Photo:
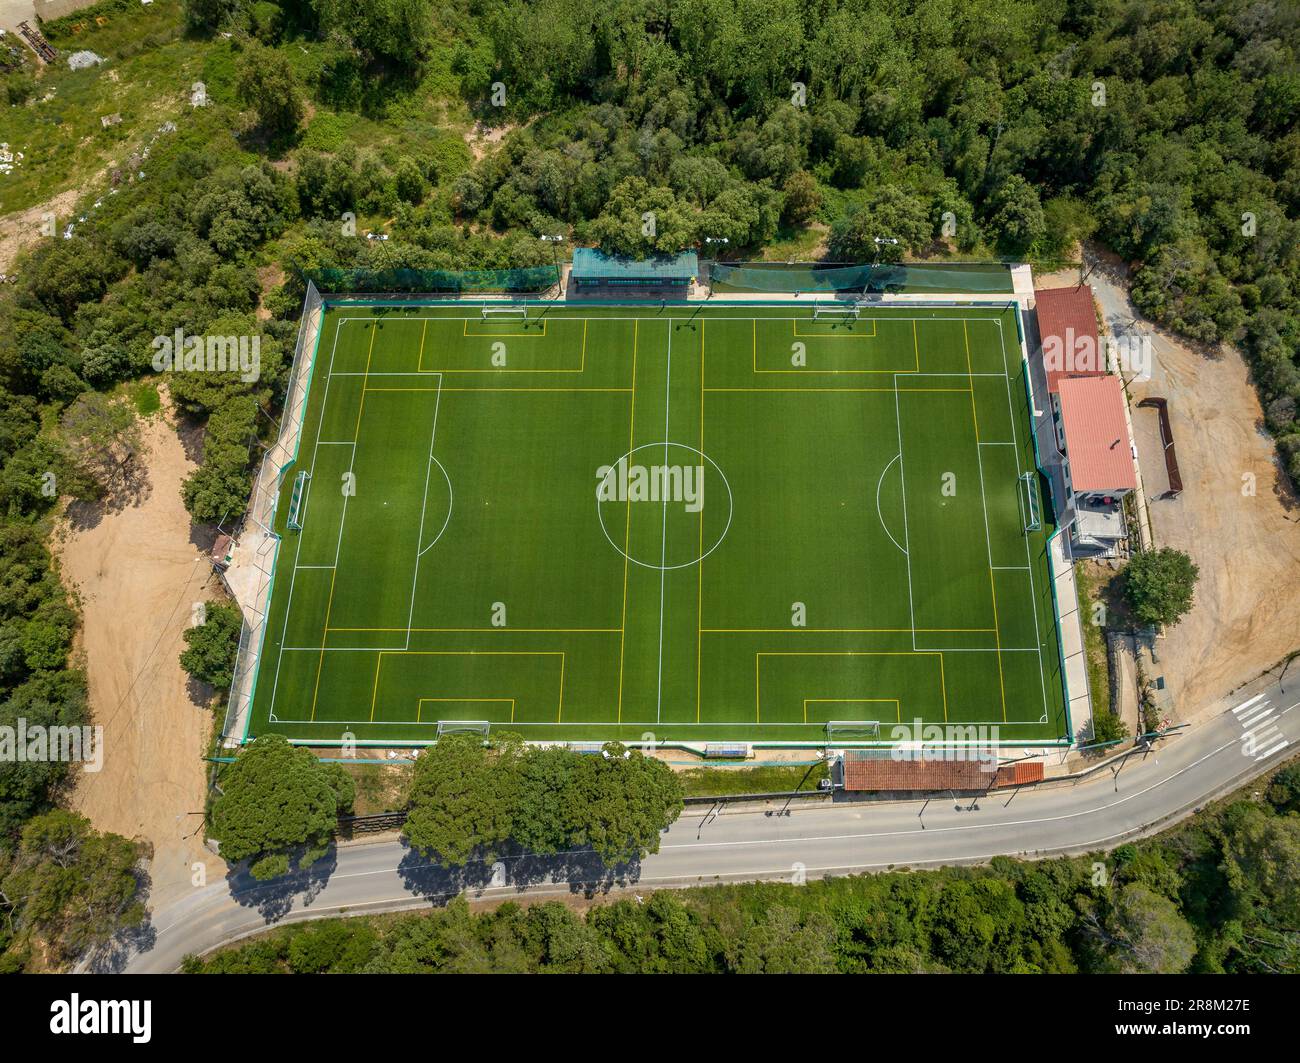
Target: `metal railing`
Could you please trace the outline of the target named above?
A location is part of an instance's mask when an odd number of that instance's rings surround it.
[[[284,475],[296,460],[325,306],[324,301],[314,284],[308,281],[299,331],[287,383],[279,434],[258,468],[240,536],[244,549],[237,550],[235,560],[225,578],[242,610],[243,621],[222,733],[222,744],[228,748],[240,745],[246,738],[255,690],[280,539],[274,530],[275,512]],[[251,571],[251,578],[246,583],[245,574]]]

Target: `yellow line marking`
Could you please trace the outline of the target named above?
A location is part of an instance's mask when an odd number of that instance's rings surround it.
[[[1004,674],[1000,643],[1000,627],[997,601],[995,575],[989,558],[989,572],[994,624],[1002,708],[1004,723],[1007,719]],[[963,332],[970,385],[971,403],[974,430],[977,446],[977,454],[980,444],[980,437],[974,389],[974,381],[968,332],[966,321],[963,319]],[[983,490],[981,472],[981,486]]]
[[[809,723],[808,716],[808,704],[849,704],[891,703],[895,705],[896,711],[896,722],[901,723],[901,703],[899,699],[883,698],[844,698],[840,699],[822,698],[805,698],[803,702],[804,716],[804,724]]]
[[[583,339],[579,368],[512,368],[464,369],[426,368],[423,364],[423,336],[417,371],[423,373],[465,374],[476,373],[529,373],[558,374],[562,373],[581,374],[585,372],[587,319],[583,319]],[[478,332],[470,333],[468,329],[469,319],[463,321],[463,338],[547,338],[547,321],[542,321],[543,333],[492,333]]]
[[[508,703],[510,707],[510,723],[514,722],[516,698],[435,698],[427,697],[418,699],[417,708],[417,718],[415,722],[421,723],[423,706],[425,702],[458,704],[465,703]]]
[[[372,699],[370,721],[374,722],[377,699],[377,693],[380,671],[384,657],[389,656],[459,656],[464,657],[485,656],[557,656],[561,658],[560,671],[559,707],[562,712],[565,663],[566,651],[504,651],[482,650],[452,651],[381,650],[378,655],[372,691]],[[458,698],[449,700],[471,700]],[[431,698],[422,700],[439,700]]]
[[[463,321],[463,337],[472,338],[546,338],[548,321],[543,318],[542,323],[542,332],[538,334],[530,334],[526,332],[515,333],[515,332],[500,333],[478,332],[470,333],[467,329],[472,320],[466,317]],[[521,327],[527,327],[526,321]]]
[[[954,632],[987,633],[993,632],[994,628],[815,628],[791,628],[719,628],[701,629],[706,633],[733,634],[752,633],[909,633],[913,631],[934,633],[941,632],[950,633]]]
[[[371,392],[433,392],[437,391],[471,393],[477,392],[490,393],[515,392],[532,393],[572,393],[593,392],[624,393],[633,390],[629,388],[605,388],[597,387],[575,388],[506,388],[484,387],[456,388],[406,388],[368,387],[364,390]]]
[[[793,656],[818,657],[855,656],[934,656],[939,658],[942,697],[945,723],[948,717],[943,655],[942,651],[756,651],[755,656],[756,696],[756,723],[761,723],[761,678],[760,663],[764,656],[786,657]]]
[[[797,338],[840,339],[850,338],[857,339],[877,338],[877,318],[865,318],[873,325],[871,334],[853,335],[840,335],[817,333],[799,333],[799,322],[796,318],[791,320],[793,335]]]
[[[617,720],[621,723],[624,671],[624,653],[625,641],[630,538],[631,498],[626,503],[623,591],[619,665],[619,677],[617,707]],[[634,322],[634,337],[632,379],[632,392],[629,435],[629,453],[634,448],[636,379],[639,333],[639,320]]]
[[[753,319],[753,337],[752,370],[753,374],[833,375],[906,374],[919,370],[919,361],[913,370],[891,369],[869,369],[865,370],[853,369],[838,369],[824,370],[804,368],[798,369],[771,369],[759,368],[757,364],[757,319]],[[875,319],[872,319],[873,331],[870,335],[854,336],[840,336],[817,334],[799,333],[797,320],[791,322],[794,337],[804,339],[829,339],[852,338],[861,339],[876,338]]]
[[[498,632],[533,633],[617,633],[621,630],[617,628],[515,628],[475,627],[471,628],[445,627],[330,627],[328,631],[339,632],[379,632],[400,631],[454,633]]]
[[[325,642],[328,635],[328,622],[330,613],[332,609],[332,601],[337,567],[331,570],[331,582],[327,605],[326,626],[323,631],[317,671],[315,680],[310,720],[314,721],[325,649]]]
[[[887,394],[904,393],[968,393],[971,388],[883,388],[861,387],[813,387],[797,388],[748,386],[750,387],[711,387],[704,389],[708,392],[769,392],[773,393],[798,392],[814,394],[825,393],[883,393]],[[908,375],[901,372],[897,375]]]

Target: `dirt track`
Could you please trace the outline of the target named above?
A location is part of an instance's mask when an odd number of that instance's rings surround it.
[[[191,541],[190,521],[180,499],[180,484],[193,466],[165,412],[153,416],[143,427],[148,483],[137,502],[113,513],[73,508],[55,538],[64,578],[80,595],[83,621],[80,642],[86,661],[93,721],[104,728],[105,758],[102,772],[78,775],[71,804],[101,828],[148,841],[153,846],[151,902],[155,907],[191,888],[192,863],[204,862],[209,882],[225,873],[223,863],[203,847],[198,812],[204,806],[205,774],[202,757],[211,725],[211,712],[193,701],[187,676],[177,663],[193,603],[216,596],[219,590],[197,545]]]

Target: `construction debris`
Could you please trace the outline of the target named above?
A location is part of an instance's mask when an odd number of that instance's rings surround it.
[[[35,29],[26,21],[20,21],[17,26],[20,34],[42,60],[48,63],[57,60],[57,53],[39,30]]]
[[[71,54],[68,58],[68,64],[71,69],[76,70],[88,68],[105,62],[104,58],[89,50],[83,50]]]

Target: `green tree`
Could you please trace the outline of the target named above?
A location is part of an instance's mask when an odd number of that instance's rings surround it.
[[[38,727],[81,727],[89,722],[85,677],[80,671],[60,670],[35,674],[14,687],[0,703],[0,725],[15,733],[21,719],[29,730]],[[11,839],[19,833],[25,820],[48,807],[52,796],[70,769],[70,764],[55,759],[35,760],[7,758],[0,762],[0,839]]]
[[[765,910],[761,919],[744,932],[738,945],[734,971],[744,974],[814,974],[835,972],[834,929],[830,922],[818,913],[802,916],[795,906],[775,905]]]
[[[138,420],[129,402],[124,397],[112,398],[101,393],[89,392],[78,397],[65,411],[61,419],[61,430],[66,449],[96,490],[97,496],[110,496],[129,484],[135,472],[135,463],[142,446]]]
[[[233,679],[233,666],[242,624],[242,614],[237,604],[211,602],[206,604],[204,623],[186,630],[182,635],[188,647],[180,654],[180,664],[193,677],[222,691],[228,689]]]
[[[140,898],[137,866],[143,854],[135,843],[119,836],[96,831],[84,816],[57,809],[30,820],[23,829],[16,857],[0,884],[0,891],[21,933],[30,934],[47,944],[60,959],[69,959],[104,945],[118,932],[141,924],[146,909]]]
[[[238,12],[240,7],[239,0],[184,0],[183,7],[186,25],[190,28],[209,32],[218,28]]]
[[[853,208],[833,224],[830,240],[831,257],[845,261],[898,261],[908,252],[923,249],[932,239],[935,223],[925,202],[908,190],[890,185],[877,187],[865,206]],[[876,243],[877,238],[898,243]]]
[[[297,974],[354,973],[361,971],[370,960],[377,946],[377,940],[371,928],[363,925],[354,927],[343,921],[327,921],[309,925],[294,933],[289,943],[288,956],[290,969]]]
[[[629,752],[619,743],[606,743],[603,757],[581,756],[562,800],[570,802],[572,819],[570,845],[591,847],[609,866],[631,861],[659,851],[660,834],[676,820],[682,809],[682,790],[680,782],[670,768],[658,759],[647,757],[638,750]]]
[[[1018,174],[1011,174],[999,186],[990,201],[990,224],[995,231],[998,244],[1008,253],[1022,253],[1047,235],[1047,224],[1037,190]]]
[[[259,125],[272,136],[283,136],[295,131],[305,112],[299,82],[284,53],[257,43],[247,45],[237,64],[236,91],[241,102],[255,111]]]
[[[1100,743],[1118,741],[1128,735],[1127,727],[1119,716],[1108,709],[1099,706],[1092,716],[1092,733],[1089,741]]]
[[[1191,609],[1199,570],[1187,554],[1172,548],[1165,547],[1135,555],[1125,569],[1124,589],[1125,595],[1138,620],[1147,625],[1173,625]]]
[[[1224,860],[1226,869],[1238,892],[1269,914],[1269,922],[1288,928],[1300,927],[1300,819],[1293,816],[1269,816],[1259,807],[1245,806],[1232,812],[1225,826]]]
[[[358,46],[374,56],[392,61],[409,69],[415,69],[433,44],[433,8],[424,0],[311,0],[323,30],[350,37]]]
[[[1188,968],[1196,949],[1195,933],[1174,902],[1142,885],[1132,884],[1123,887],[1112,902],[1104,922],[1091,922],[1091,931],[1101,942],[1108,966],[1123,973],[1180,973]]]
[[[789,225],[799,227],[808,224],[816,214],[821,205],[821,195],[814,177],[804,169],[791,174],[785,181],[782,187],[784,199],[782,210],[782,221]]]
[[[1291,764],[1277,772],[1271,779],[1267,793],[1268,799],[1275,809],[1281,812],[1300,812],[1300,764]]]
[[[491,862],[498,847],[511,837],[514,821],[522,744],[515,736],[496,736],[490,749],[477,736],[452,734],[425,748],[416,760],[410,790],[410,809],[404,832],[411,846],[448,865],[463,866],[475,857]]]
[[[601,214],[590,224],[590,236],[607,252],[645,258],[658,253],[674,253],[695,243],[697,234],[696,219],[689,207],[680,201],[670,188],[652,186],[641,177],[629,177],[614,188]]]
[[[394,175],[394,186],[398,198],[408,203],[418,204],[423,200],[425,193],[425,178],[417,162],[409,156],[404,156],[399,160]]]
[[[338,765],[323,765],[309,750],[293,746],[282,736],[269,733],[243,748],[218,781],[221,793],[212,804],[208,833],[220,842],[222,857],[229,861],[252,860],[251,874],[262,879],[275,877],[289,870],[288,852],[305,846],[298,866],[306,866],[323,855],[336,826],[339,814],[350,810],[353,799],[352,780]]]

